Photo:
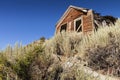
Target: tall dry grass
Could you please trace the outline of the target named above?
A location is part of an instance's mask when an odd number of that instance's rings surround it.
[[[68,58],[73,57],[76,55],[80,57],[80,58],[88,63],[87,67],[88,66],[94,69],[103,67],[104,66],[100,65],[104,63],[102,62],[107,62],[107,65],[110,69],[111,67],[111,64],[115,64],[112,67],[115,66],[116,69],[113,70],[116,71],[113,75],[115,76],[119,76],[120,74],[117,74],[116,72],[120,73],[119,72],[118,68],[119,70],[120,48],[120,20],[118,20],[115,25],[103,27],[101,27],[95,32],[90,35],[85,35],[81,33],[71,32],[64,32],[56,34],[55,36],[48,40],[45,40],[45,43],[43,37],[42,42],[40,40],[40,44],[38,41],[36,44],[33,43],[25,47],[20,44],[17,44],[13,47],[10,46],[10,45],[4,50],[0,52],[0,79],[8,79],[12,78],[10,76],[11,74],[15,77],[11,79],[18,80],[19,80],[19,78],[23,80],[34,79],[51,80],[51,79],[55,80],[57,79],[62,80],[66,80],[70,79],[73,80],[77,79],[76,80],[82,79],[80,80],[93,80],[93,77],[89,76],[91,75],[86,76],[86,74],[82,71],[75,71],[78,69],[74,68],[73,67],[73,71],[68,74],[62,72],[63,67],[59,61],[57,67],[56,64],[53,62],[57,59],[54,60],[53,55],[54,53],[55,58],[60,56],[64,56]],[[112,49],[115,49],[110,52],[108,51]],[[98,60],[98,57],[100,57],[100,60]],[[97,63],[94,63],[94,61],[97,61]],[[103,64],[105,65],[106,65],[106,63]],[[29,71],[29,72],[26,71],[30,70]],[[104,52],[107,51],[109,52]],[[110,55],[112,56],[107,56]],[[7,70],[8,72],[5,71]],[[105,57],[104,55],[105,53]],[[109,65],[108,63],[109,61]],[[4,70],[3,68],[4,66]]]
[[[92,33],[93,34],[87,35],[86,35],[74,32],[64,32],[56,34],[54,37],[45,43],[45,51],[48,53],[56,54],[60,56],[64,56],[68,57],[76,55],[80,56],[81,59],[85,61],[87,61],[88,66],[93,67],[98,69],[98,66],[101,69],[103,62],[107,62],[103,65],[107,65],[106,70],[108,70],[108,66],[110,69],[110,65],[113,64],[115,64],[111,67],[115,67],[115,65],[117,69],[115,69],[113,74],[114,76],[118,76],[120,75],[119,73],[120,71],[118,69],[119,69],[119,65],[118,65],[120,60],[119,55],[120,55],[119,52],[115,52],[115,50],[117,50],[120,51],[120,20],[118,20],[115,25],[100,27],[97,31]],[[114,49],[113,52],[105,52],[107,51],[111,50],[109,49]],[[100,58],[100,61],[97,57],[97,56],[102,57],[105,59]],[[93,61],[97,61],[97,63],[94,63],[93,65]],[[111,39],[113,42],[114,44],[111,43]],[[111,46],[113,46],[112,48],[108,48]],[[108,57],[104,57],[105,54]],[[108,56],[110,55],[114,56],[112,57]],[[114,46],[118,48],[116,49],[114,47]],[[113,60],[113,62],[109,61],[111,60]],[[106,58],[110,58],[110,59],[106,59]],[[92,57],[91,55],[92,53]],[[107,61],[105,60],[109,60]],[[116,59],[116,63],[115,61]]]
[[[99,30],[95,32],[90,35],[86,35],[74,32],[64,32],[56,34],[56,35],[45,43],[46,48],[46,52],[49,53],[51,53],[61,55],[71,55],[75,53],[79,53],[79,55],[84,56],[85,54],[86,49],[90,47],[93,48],[91,47],[95,47],[95,45],[99,45],[104,46],[108,44],[109,42],[109,37],[108,33],[112,32],[113,35],[115,35],[116,40],[119,40],[120,30],[120,20],[118,20],[115,25],[103,27],[102,26],[98,29]]]

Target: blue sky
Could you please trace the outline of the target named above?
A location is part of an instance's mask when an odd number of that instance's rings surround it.
[[[33,41],[38,39],[43,36],[47,38],[53,37],[55,29],[55,25],[58,20],[62,15],[69,5],[72,5],[87,8],[95,10],[95,11],[100,13],[103,15],[112,15],[116,17],[120,17],[120,10],[119,6],[120,2],[119,0],[0,0],[0,49],[6,48],[5,47],[9,44],[14,45],[15,42],[21,42],[25,45],[30,43]]]

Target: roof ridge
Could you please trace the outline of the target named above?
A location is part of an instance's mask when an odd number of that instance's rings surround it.
[[[68,7],[77,8],[82,9],[86,9],[86,8],[75,6],[71,5]]]

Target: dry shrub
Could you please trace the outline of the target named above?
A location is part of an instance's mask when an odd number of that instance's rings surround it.
[[[98,80],[100,79],[96,77],[96,78],[91,75],[93,74],[88,74],[84,72],[84,69],[82,69],[82,66],[76,67],[77,66],[73,66],[72,69],[71,67],[69,71],[63,71],[63,73],[61,73],[61,79],[59,80]],[[78,65],[79,65],[79,64],[78,63]]]
[[[74,32],[71,33],[67,32],[61,32],[63,33],[59,33],[56,35],[51,39],[45,43],[45,49],[46,53],[51,53],[59,55],[65,55],[69,56],[73,55],[73,54],[78,52],[77,49],[77,47],[79,43],[81,40],[81,36]]]
[[[47,60],[49,61],[45,60],[39,58],[33,62],[30,66],[29,70],[30,80],[60,80],[60,74],[61,74],[63,69],[62,68],[59,64],[60,63],[53,65],[55,66],[50,66],[54,64],[52,60]]]
[[[91,49],[89,49],[87,50],[88,56],[87,60],[88,62],[88,66],[89,66],[94,69],[97,70],[104,70],[104,72],[108,72],[108,74],[113,74],[111,75],[119,76],[120,78],[120,41],[116,40],[115,36],[111,33],[108,33],[109,37],[109,43],[105,46],[104,47],[100,45],[96,45],[96,47]]]

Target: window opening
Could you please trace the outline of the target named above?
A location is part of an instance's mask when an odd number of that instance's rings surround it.
[[[66,33],[67,25],[68,24],[63,24],[61,27],[60,32],[65,31]]]

